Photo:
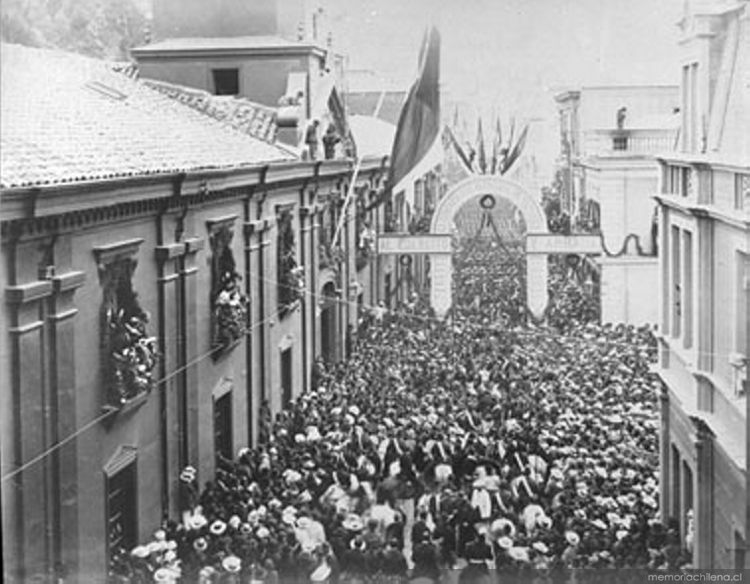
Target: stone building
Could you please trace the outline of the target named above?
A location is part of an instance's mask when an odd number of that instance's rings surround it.
[[[657,250],[654,242],[656,205],[651,197],[659,181],[659,167],[654,155],[674,149],[677,132],[679,96],[677,86],[594,86],[561,93],[556,96],[561,126],[561,153],[558,164],[562,180],[562,209],[571,217],[574,228],[601,232],[603,250],[597,262],[601,270],[602,318],[604,322],[622,322],[640,325],[656,323],[657,315],[655,305],[648,301],[657,286]]]
[[[748,331],[750,323],[750,132],[750,2],[686,2],[681,27],[681,124],[678,150],[658,157],[661,167],[660,191],[656,196],[659,206],[659,325],[660,365],[658,371],[668,388],[662,396],[661,425],[661,505],[664,516],[678,521],[683,536],[693,538],[693,564],[700,568],[747,568],[748,520],[750,501],[748,494]]]
[[[266,419],[310,386],[315,359],[341,360],[355,333],[361,307],[377,304],[382,292],[374,285],[377,267],[359,237],[364,220],[378,230],[383,212],[363,205],[379,198],[387,172],[384,157],[362,159],[350,206],[342,207],[353,177],[351,159],[304,161],[275,140],[276,111],[244,99],[227,102],[186,88],[145,81],[102,62],[71,54],[6,45],[2,46],[1,280],[4,295],[0,363],[0,424],[4,574],[9,581],[55,578],[82,582],[103,581],[112,549],[131,546],[147,537],[166,515],[177,514],[179,472],[186,464],[196,467],[201,483],[212,476],[218,457],[232,457],[239,448],[256,442]],[[330,235],[341,222],[340,245],[331,250]]]

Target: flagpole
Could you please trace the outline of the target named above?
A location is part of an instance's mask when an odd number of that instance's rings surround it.
[[[341,212],[331,245],[332,249],[336,247],[338,240],[346,215],[346,210],[354,192],[357,178],[361,168],[362,160],[362,156],[358,155],[356,161],[354,170],[342,208]],[[377,118],[384,102],[386,91],[385,82],[372,117]]]

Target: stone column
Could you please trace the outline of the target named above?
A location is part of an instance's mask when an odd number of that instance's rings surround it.
[[[430,254],[431,274],[432,279],[431,284],[431,304],[438,317],[442,318],[451,306],[452,259],[450,254]]]
[[[526,258],[527,280],[527,300],[528,306],[535,318],[539,319],[543,318],[547,306],[548,298],[548,284],[547,279],[548,269],[547,254],[531,254],[527,253]]]

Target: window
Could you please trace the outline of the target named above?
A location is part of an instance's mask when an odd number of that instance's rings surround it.
[[[232,436],[232,391],[230,390],[214,400],[214,444],[217,466],[221,466],[220,463],[222,459],[229,461],[233,459],[232,445],[233,441]]]
[[[214,88],[214,95],[239,95],[239,69],[212,69]]]
[[[736,316],[734,320],[737,325],[735,340],[735,348],[736,352],[743,355],[746,353],[747,341],[747,303],[745,286],[746,278],[750,284],[750,258],[741,252],[737,252],[735,260],[736,268],[735,304]]]
[[[614,136],[613,139],[613,143],[612,148],[616,151],[626,151],[628,148],[628,136]]]
[[[134,455],[127,457],[128,461],[121,465],[116,470],[106,473],[106,524],[108,557],[110,561],[122,550],[130,550],[138,543],[137,512],[137,485],[136,462]]]
[[[681,332],[682,300],[681,273],[680,229],[673,225],[671,229],[672,237],[672,248],[671,252],[672,274],[672,336],[676,338],[680,336]]]
[[[681,458],[678,448],[672,443],[671,452],[672,474],[671,481],[672,491],[671,512],[671,516],[677,519],[682,525],[681,516]]]
[[[678,195],[683,197],[687,197],[690,191],[691,175],[691,168],[682,166],[667,166],[665,176],[664,193],[669,194]]]
[[[683,513],[681,519],[682,533],[683,539],[688,532],[688,519],[687,515],[689,511],[695,512],[693,497],[693,474],[692,470],[686,461],[682,461],[682,482],[683,490],[682,494],[683,498]]]
[[[750,174],[735,174],[735,181],[734,206],[735,210],[741,210],[745,209],[750,210]]]
[[[698,378],[697,393],[697,406],[699,410],[711,413],[714,411],[714,387],[711,381],[701,376]]]
[[[683,346],[686,348],[691,348],[693,339],[693,280],[692,233],[689,231],[683,231],[684,278],[684,292],[683,296],[684,300],[683,310],[684,326]]]

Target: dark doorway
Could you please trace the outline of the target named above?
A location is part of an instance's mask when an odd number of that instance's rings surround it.
[[[281,374],[282,396],[282,407],[286,409],[292,399],[293,391],[292,387],[293,373],[293,368],[292,347],[284,349],[281,353]]]
[[[221,460],[224,459],[231,461],[233,457],[232,452],[232,392],[228,391],[220,397],[214,400],[214,427],[215,453],[217,462],[217,466],[221,466]]]
[[[130,550],[138,543],[137,538],[138,529],[137,518],[137,483],[136,462],[134,461],[122,468],[114,474],[107,476],[106,481],[107,549],[110,562],[118,550]]]
[[[321,358],[328,364],[335,362],[337,354],[336,348],[337,328],[337,320],[336,315],[337,305],[334,285],[330,282],[323,287],[323,305],[321,311]]]
[[[681,488],[681,460],[680,453],[676,446],[673,444],[671,449],[672,453],[672,478],[672,500],[671,511],[672,517],[676,518],[680,525],[682,525]]]

